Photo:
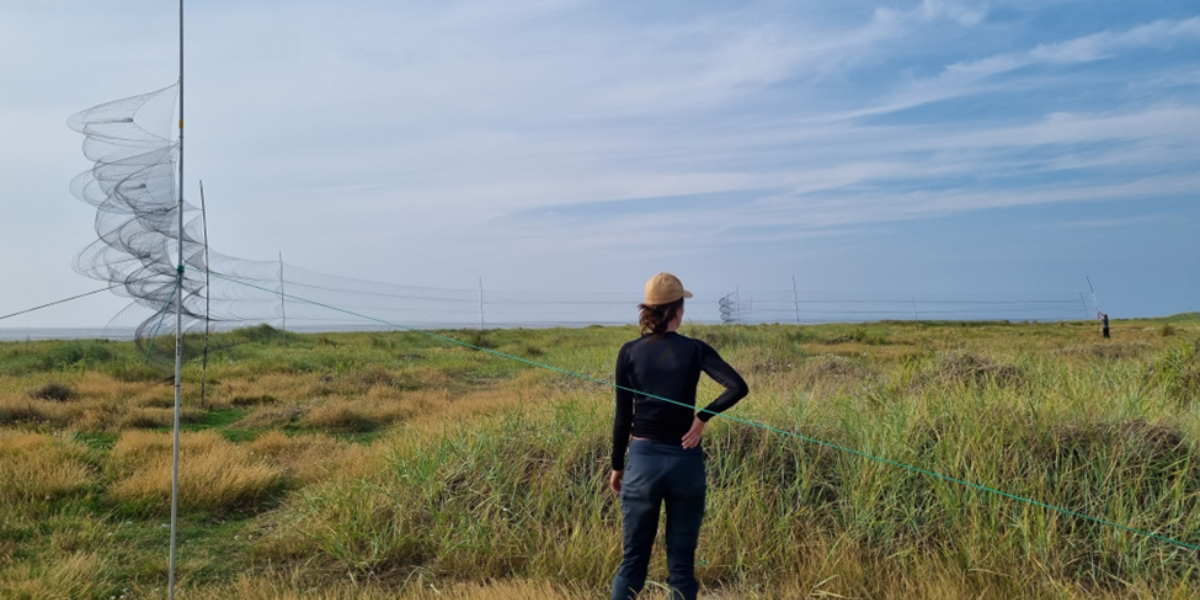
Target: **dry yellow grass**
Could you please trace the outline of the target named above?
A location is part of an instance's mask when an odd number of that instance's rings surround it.
[[[17,397],[29,397],[31,391],[51,383],[59,383],[70,387],[74,392],[77,399],[71,402],[82,402],[99,399],[128,401],[138,405],[151,405],[155,402],[162,402],[162,398],[173,398],[173,393],[170,384],[165,382],[125,382],[103,373],[89,371],[81,373],[63,373],[59,372],[35,374],[23,377],[4,378],[5,385],[0,386],[0,400]]]
[[[173,419],[174,394],[170,386],[159,382],[123,382],[104,374],[88,372],[83,374],[56,374],[52,379],[45,376],[21,378],[0,391],[0,424],[10,424],[74,429],[80,431],[97,431],[116,432],[132,428],[149,428],[171,426]],[[35,398],[31,391],[50,382],[68,384],[76,397],[66,401],[57,401]],[[183,406],[181,418],[184,422],[194,421],[204,414],[195,407]]]
[[[86,408],[80,404],[50,401],[31,398],[26,394],[10,394],[0,397],[0,424],[14,424],[47,425],[58,427],[66,427],[82,418]]]
[[[504,370],[482,353],[387,347],[388,336],[363,337],[363,344],[305,358],[305,347],[263,349],[265,363],[250,352],[210,370],[206,424],[241,442],[231,443],[214,433],[184,435],[182,496],[185,527],[199,525],[182,545],[180,598],[550,600],[602,597],[619,551],[619,516],[603,485],[607,456],[610,388],[548,372]],[[1073,327],[883,325],[813,328],[706,328],[702,330],[745,375],[755,393],[732,414],[885,455],[1108,517],[1110,513],[1048,488],[1027,485],[1008,448],[1055,451],[1057,438],[1124,465],[1153,464],[1087,441],[1137,417],[1194,443],[1200,428],[1186,404],[1164,404],[1149,367],[1183,334],[1164,338],[1155,328],[1121,329],[1112,343]],[[1129,552],[1035,510],[995,513],[955,503],[972,498],[851,460],[840,461],[766,434],[725,433],[745,427],[719,423],[706,434],[715,454],[737,454],[713,466],[712,506],[702,540],[704,600],[833,597],[876,598],[1192,598],[1195,582],[1178,556],[1139,549]],[[18,429],[125,432],[110,452],[111,435],[85,436],[91,449],[27,431],[8,434],[11,447],[106,467],[65,491],[87,489],[131,504],[129,522],[80,494],[55,502],[0,500],[0,598],[105,598],[128,587],[127,599],[164,597],[163,519],[170,487],[171,435],[125,430],[170,425],[173,390],[162,381],[124,382],[100,373],[69,370],[0,377],[0,421]],[[506,342],[498,331],[499,349],[543,348],[546,363],[607,379],[615,346],[588,339],[588,351],[569,356],[577,333],[529,332],[540,343]],[[198,414],[198,370],[185,371],[185,420]],[[51,383],[69,385],[73,393],[63,401],[37,400],[30,391]],[[12,465],[0,440],[0,486],[20,479]],[[22,467],[46,484],[56,472],[39,464]],[[257,518],[238,512],[211,516],[204,510],[254,507]],[[652,579],[666,577],[661,546],[652,564]],[[1099,555],[1114,575],[1086,573]],[[786,486],[813,494],[779,503]],[[1124,519],[1140,505],[1132,500],[1112,514]],[[315,427],[301,436],[263,429]],[[643,600],[666,600],[662,589],[649,587]],[[1079,467],[1070,477],[1084,487],[1089,470]],[[962,460],[948,464],[937,454],[949,448]],[[1136,478],[1111,489],[1142,491]],[[706,379],[700,394],[711,398],[719,389]],[[906,514],[913,517],[913,532],[897,530]],[[1034,434],[1012,433],[1029,423],[1043,426]],[[964,464],[996,471],[955,471]],[[575,429],[575,419],[602,423]],[[375,440],[367,446],[340,438]]]
[[[295,573],[288,577],[240,576],[234,584],[226,587],[187,590],[178,596],[185,600],[225,600],[231,598],[243,600],[590,600],[595,594],[549,582],[509,581],[443,585],[426,583],[419,576],[411,577],[405,591],[398,591],[394,588],[368,583],[344,582],[315,589],[305,584],[303,574]],[[645,600],[665,600],[665,594],[644,594]]]
[[[451,584],[431,583],[417,573],[410,577],[402,589],[369,582],[348,581],[314,587],[302,573],[295,572],[288,577],[241,575],[232,585],[183,590],[178,596],[185,600],[224,600],[231,597],[246,600],[588,600],[607,596],[607,589],[587,589],[561,582],[522,580],[489,581]],[[837,592],[842,575],[816,576],[829,571],[814,563],[811,576],[785,582],[726,590],[701,590],[699,600],[798,600],[812,598],[872,598],[884,600],[971,598],[975,600],[1008,600],[1013,597],[1005,590],[985,586],[982,594],[977,590],[981,581],[1011,579],[1015,576],[985,572],[975,572],[960,576],[947,576],[948,571],[910,574],[902,583],[877,594],[848,596]],[[1175,592],[1155,595],[1148,590],[1119,592],[1068,586],[1054,591],[1049,597],[1067,600],[1134,598],[1149,600],[1184,600],[1190,598],[1183,585]],[[640,596],[641,600],[669,600],[668,592],[662,584],[650,580]],[[871,573],[857,572],[853,566],[844,576],[871,579]],[[823,565],[836,571],[840,565]]]
[[[287,374],[273,373],[244,379],[227,379],[208,388],[207,403],[211,406],[221,408],[254,406],[274,403],[279,399],[303,399],[327,396],[332,393],[332,386],[327,382],[321,380],[319,374]]]
[[[335,429],[349,431],[370,431],[382,425],[388,425],[402,421],[412,413],[411,409],[393,401],[382,402],[344,398],[331,398],[313,407],[299,420],[302,425],[308,427]]]
[[[357,478],[376,471],[383,465],[379,450],[316,434],[309,434],[290,437],[278,432],[269,432],[244,445],[252,454],[265,459],[304,485],[336,477],[345,478]]]
[[[13,600],[74,600],[92,597],[108,587],[104,573],[108,562],[98,553],[78,552],[56,560],[21,562],[0,571],[0,597]]]
[[[279,483],[282,472],[262,458],[254,455],[247,449],[228,442],[215,432],[184,433],[181,438],[179,495],[181,508],[211,510],[237,507],[261,500]],[[119,500],[137,502],[161,502],[164,509],[171,495],[172,439],[170,434],[132,431],[123,434],[114,447],[111,455],[112,467],[119,478],[108,488],[113,497]]]
[[[41,434],[4,430],[0,430],[0,502],[43,500],[74,492],[86,487],[91,481],[91,472],[82,460],[82,449],[66,441]]]
[[[402,422],[419,428],[451,420],[466,419],[512,409],[527,408],[530,396],[545,400],[562,392],[549,389],[532,374],[522,374],[513,380],[495,386],[458,394],[445,389],[427,389],[408,391],[382,386],[373,386],[362,396],[332,396],[327,398],[273,403],[256,407],[236,425],[241,428],[268,428],[289,425],[357,431],[364,431]]]

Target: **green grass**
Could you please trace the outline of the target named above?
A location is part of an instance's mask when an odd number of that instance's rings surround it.
[[[252,503],[210,506],[181,513],[180,575],[189,594],[198,598],[237,597],[240,575],[283,586],[260,597],[318,597],[350,580],[413,599],[461,580],[505,580],[568,583],[586,595],[602,594],[620,558],[619,503],[606,488],[612,389],[411,332],[298,335],[262,327],[216,335],[207,404],[199,406],[199,365],[191,359],[184,368],[185,435],[220,434],[228,459],[278,470],[277,483]],[[1112,340],[1101,340],[1096,323],[887,322],[850,325],[685,326],[683,332],[712,344],[747,377],[753,392],[731,415],[1200,545],[1200,323],[1181,318],[1164,337],[1161,320],[1114,321]],[[1200,594],[1196,552],[745,425],[715,420],[705,433],[711,495],[697,563],[704,586],[732,597],[804,597],[813,592],[871,598],[1190,597]],[[118,450],[134,422],[165,439],[173,386],[159,377],[137,376],[139,348],[129,343],[33,342],[0,344],[0,434],[48,439],[47,470],[61,460],[86,467],[86,480],[44,499],[14,499],[0,505],[0,597],[160,598],[166,569],[166,512],[152,500],[116,500],[111,491],[131,471]],[[451,332],[439,334],[607,381],[618,346],[637,334],[631,327]],[[18,437],[0,438],[0,460],[31,460]],[[52,383],[73,390],[65,401],[38,400],[35,392]],[[660,553],[650,576],[666,579]],[[705,381],[699,395],[711,398],[718,389]]]

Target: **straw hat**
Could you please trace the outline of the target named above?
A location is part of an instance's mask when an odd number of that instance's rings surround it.
[[[672,274],[663,272],[652,277],[645,286],[645,298],[644,303],[648,305],[658,305],[667,304],[685,298],[692,298],[693,294],[689,291],[685,290],[680,280]]]

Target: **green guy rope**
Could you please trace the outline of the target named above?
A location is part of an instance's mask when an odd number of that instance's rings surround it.
[[[128,280],[102,288],[41,305],[5,315],[0,316],[0,320],[2,320],[43,309],[110,290],[141,280]]]

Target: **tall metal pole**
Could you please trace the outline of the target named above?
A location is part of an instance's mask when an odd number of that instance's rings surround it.
[[[1089,284],[1089,288],[1091,292],[1093,298],[1093,302],[1096,308],[1098,315],[1100,312],[1100,308],[1096,296],[1094,289],[1090,281],[1090,276],[1085,276]]]
[[[178,257],[176,289],[176,344],[174,400],[173,448],[171,515],[169,565],[168,600],[175,600],[175,575],[178,505],[179,458],[180,444],[181,384],[182,326],[184,258],[183,248],[184,234],[184,47],[184,23],[183,0],[179,0],[179,40],[180,52],[179,69],[179,128],[178,155],[179,161],[177,186],[179,195],[178,204]]]
[[[479,281],[479,300],[480,322],[480,332],[482,336],[485,325],[484,302],[484,291],[482,283],[482,279],[480,276]]]

